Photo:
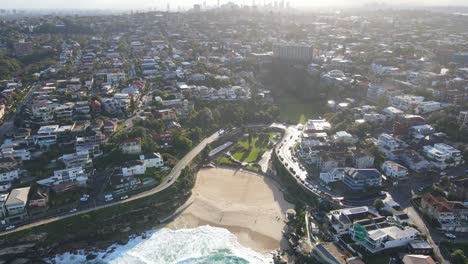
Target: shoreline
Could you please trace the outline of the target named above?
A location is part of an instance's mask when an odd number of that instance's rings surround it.
[[[270,253],[279,248],[287,248],[288,244],[282,236],[282,231],[287,227],[284,222],[286,210],[295,207],[284,200],[282,192],[267,178],[261,175],[239,170],[224,168],[207,168],[199,170],[192,195],[183,207],[186,207],[161,226],[174,230],[199,227],[205,225],[227,229],[234,234],[242,245],[264,254]]]

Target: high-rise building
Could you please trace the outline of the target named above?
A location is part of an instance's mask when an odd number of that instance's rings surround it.
[[[273,56],[278,59],[286,61],[299,62],[310,62],[313,57],[313,50],[312,46],[303,44],[289,43],[284,43],[286,44],[280,43],[282,44],[273,44]]]

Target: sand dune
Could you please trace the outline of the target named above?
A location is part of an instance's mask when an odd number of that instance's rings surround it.
[[[226,228],[236,235],[242,244],[262,252],[268,252],[279,247],[282,236],[281,232],[285,226],[284,221],[285,211],[294,206],[284,201],[282,192],[272,183],[270,179],[247,172],[216,168],[217,169],[202,169],[198,174],[196,183],[191,200],[192,204],[167,227],[174,229],[192,228],[202,225],[208,225]]]

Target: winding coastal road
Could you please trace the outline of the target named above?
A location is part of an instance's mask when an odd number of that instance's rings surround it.
[[[136,194],[132,196],[125,200],[121,200],[111,203],[104,204],[91,208],[64,215],[58,216],[53,217],[38,221],[18,227],[16,229],[4,232],[0,234],[0,236],[35,227],[71,217],[78,215],[87,213],[120,204],[126,203],[132,201],[158,193],[170,187],[177,179],[180,175],[182,170],[208,145],[215,141],[219,139],[222,134],[219,130],[213,134],[202,141],[194,148],[181,159],[174,167],[169,174],[169,177],[159,185],[153,189]]]

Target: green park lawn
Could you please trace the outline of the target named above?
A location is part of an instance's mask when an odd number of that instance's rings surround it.
[[[229,158],[230,157],[224,156],[220,156],[222,157],[218,157],[215,161],[217,164],[227,166],[234,166],[238,165]]]
[[[299,122],[297,123],[305,124],[308,118],[315,118],[320,115],[323,107],[313,103],[305,102],[299,98],[285,95],[277,99],[276,103],[280,106],[280,120],[287,122],[289,121],[294,123]]]
[[[234,146],[232,155],[235,159],[243,162],[252,163],[257,162],[263,154],[268,148],[268,142],[274,138],[275,134],[276,133],[272,132],[268,133],[268,140],[265,142],[259,142],[259,136],[254,136],[249,144],[248,138],[242,139]]]

